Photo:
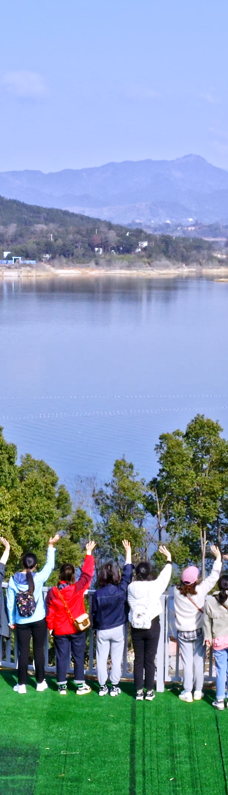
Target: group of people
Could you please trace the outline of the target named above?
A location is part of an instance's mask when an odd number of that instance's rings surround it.
[[[58,690],[60,695],[67,695],[67,670],[71,653],[74,663],[74,680],[77,695],[86,695],[92,690],[85,681],[84,666],[86,631],[91,619],[96,635],[97,676],[99,685],[99,696],[117,696],[121,694],[120,683],[125,640],[125,625],[129,620],[134,654],[134,681],[137,700],[154,700],[154,687],[155,661],[160,633],[161,596],[166,590],[170,580],[172,568],[171,554],[164,545],[158,548],[166,559],[166,564],[156,579],[152,579],[151,568],[149,561],[141,561],[136,566],[133,580],[131,544],[126,540],[122,541],[125,552],[125,563],[122,574],[114,561],[103,563],[98,575],[98,586],[93,594],[91,618],[85,610],[84,595],[91,583],[94,573],[93,540],[86,544],[86,555],[79,579],[75,579],[75,567],[70,563],[63,563],[60,569],[58,586],[50,587],[45,604],[43,597],[43,585],[48,579],[55,565],[55,545],[59,539],[57,535],[49,539],[46,564],[41,571],[37,571],[37,556],[30,551],[23,556],[23,570],[10,577],[7,593],[8,626],[17,633],[18,655],[18,682],[13,689],[20,694],[26,694],[26,689],[30,642],[32,636],[37,692],[47,689],[44,665],[44,645],[47,626],[54,639]],[[211,550],[215,558],[211,573],[199,583],[199,569],[191,565],[182,572],[180,584],[174,587],[174,602],[178,642],[183,662],[184,678],[184,688],[179,697],[184,701],[200,700],[203,696],[205,650],[207,646],[213,646],[216,666],[216,698],[212,705],[219,709],[224,709],[224,704],[228,664],[228,575],[221,575],[222,561],[219,548],[212,545]],[[0,586],[3,581],[10,548],[6,539],[0,538],[5,548],[0,561]],[[7,634],[3,627],[5,620],[3,592],[0,588],[0,634]],[[108,687],[108,660],[111,655],[110,683]],[[217,582],[219,590],[207,598],[207,594],[213,589]]]

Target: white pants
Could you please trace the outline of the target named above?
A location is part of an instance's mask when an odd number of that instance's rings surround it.
[[[203,687],[204,675],[205,648],[203,645],[203,636],[199,636],[195,641],[188,641],[178,638],[179,646],[183,663],[184,675],[184,690],[191,692],[194,686],[196,691],[201,691]]]
[[[100,686],[104,686],[108,677],[107,664],[109,653],[110,651],[111,661],[111,667],[110,680],[113,685],[118,685],[121,675],[122,664],[125,638],[124,631],[124,624],[122,625],[111,629],[97,630],[96,637],[96,648],[97,670],[97,675]]]

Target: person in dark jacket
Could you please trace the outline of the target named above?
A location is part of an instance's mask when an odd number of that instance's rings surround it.
[[[49,630],[53,634],[55,644],[58,690],[61,696],[67,694],[67,666],[69,662],[69,655],[71,651],[74,661],[74,682],[77,686],[77,695],[84,695],[91,692],[91,688],[86,684],[84,674],[84,662],[86,638],[86,632],[77,630],[73,621],[85,613],[84,594],[89,587],[94,573],[94,559],[92,553],[96,543],[92,541],[86,545],[86,555],[79,579],[75,583],[75,567],[70,563],[61,564],[60,577],[58,587],[53,587],[49,590],[46,601],[46,620]]]
[[[117,567],[115,563],[111,562],[104,564],[101,569],[98,576],[98,588],[93,596],[92,603],[92,616],[93,628],[96,629],[96,644],[97,674],[100,687],[99,692],[99,696],[105,696],[109,691],[106,683],[108,677],[107,664],[109,651],[111,655],[111,683],[110,696],[116,696],[122,693],[118,685],[120,680],[125,638],[124,628],[128,619],[127,598],[127,589],[132,577],[133,567],[131,563],[131,544],[126,540],[122,541],[126,554],[125,564],[121,579]]]
[[[6,610],[5,600],[3,591],[2,586],[5,574],[5,566],[9,558],[10,546],[9,542],[3,537],[0,537],[1,542],[5,548],[5,549],[0,559],[0,635],[1,635],[7,638],[9,637],[9,631],[8,618]]]

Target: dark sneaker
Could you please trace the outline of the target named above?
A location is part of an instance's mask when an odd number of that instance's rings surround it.
[[[63,684],[58,686],[58,691],[60,695],[66,695],[67,693],[67,688],[66,684]]]
[[[152,701],[155,697],[154,691],[152,690],[148,690],[145,696],[145,700]]]
[[[136,700],[140,700],[140,701],[144,700],[144,693],[143,689],[141,689],[136,692]]]
[[[114,697],[120,695],[121,693],[121,689],[117,686],[112,685],[111,689],[110,690],[110,696]]]
[[[99,690],[99,696],[101,696],[102,697],[107,695],[109,691],[108,692],[108,688],[107,685],[103,685],[105,686],[101,686]]]

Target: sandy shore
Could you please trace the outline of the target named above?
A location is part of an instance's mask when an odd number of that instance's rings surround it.
[[[38,266],[35,268],[0,268],[0,279],[5,280],[20,280],[41,278],[45,279],[56,278],[63,278],[67,277],[74,278],[82,277],[119,276],[137,278],[159,278],[196,277],[209,276],[213,278],[217,281],[228,281],[228,267],[223,266],[215,267],[179,267],[167,268],[156,266],[152,269],[136,269],[88,267],[52,268],[51,266],[42,268]]]

